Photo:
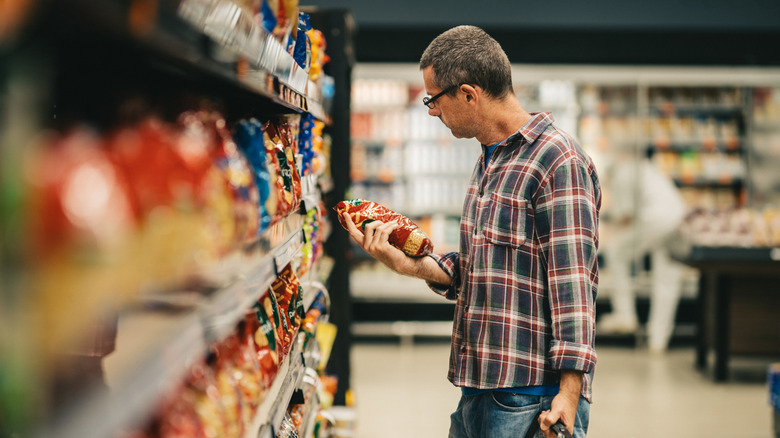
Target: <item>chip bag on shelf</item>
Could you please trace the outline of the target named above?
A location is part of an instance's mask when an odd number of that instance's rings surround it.
[[[257,232],[265,231],[271,224],[273,217],[276,213],[278,193],[271,188],[276,184],[272,179],[269,169],[269,161],[265,149],[262,125],[257,119],[241,120],[234,130],[234,138],[239,147],[244,153],[252,167],[259,194],[259,208],[260,224]]]
[[[340,201],[333,209],[338,213],[338,218],[342,226],[347,230],[347,225],[342,213],[348,213],[359,230],[363,230],[366,224],[374,221],[391,222],[396,222],[400,225],[389,235],[389,243],[411,257],[420,257],[430,254],[434,248],[430,239],[419,227],[406,217],[391,210],[377,203],[360,199]]]
[[[248,322],[249,328],[252,332],[252,338],[255,344],[258,363],[260,367],[260,379],[266,389],[269,389],[275,378],[278,371],[279,358],[277,348],[277,332],[273,320],[273,316],[269,317],[269,312],[266,308],[270,306],[270,302],[266,304],[266,297],[262,297],[254,306],[255,314],[254,318],[248,317]]]
[[[295,336],[300,326],[303,315],[303,289],[297,277],[292,268],[292,264],[287,264],[277,278],[272,284],[271,289],[276,298],[280,312],[283,317],[283,323],[287,324],[288,331],[291,339]]]
[[[24,170],[24,210],[20,215],[24,223],[22,240],[28,249],[24,263],[20,265],[27,274],[27,299],[39,318],[34,331],[36,338],[31,347],[44,355],[57,354],[76,349],[91,332],[95,320],[114,311],[138,292],[141,282],[136,270],[140,253],[137,243],[138,221],[133,211],[129,182],[105,149],[103,139],[86,126],[78,126],[65,133],[48,135],[34,150]]]
[[[258,211],[260,199],[258,188],[248,161],[240,152],[227,129],[225,120],[219,114],[212,114],[211,119],[211,128],[215,130],[218,145],[215,165],[222,175],[228,185],[230,192],[233,197],[233,210],[236,227],[236,247],[255,241],[257,237],[260,220]]]
[[[149,117],[136,124],[120,127],[109,134],[107,142],[112,159],[123,172],[129,183],[134,211],[142,227],[138,237],[141,266],[137,266],[137,272],[142,272],[145,280],[158,288],[166,289],[201,271],[204,267],[202,261],[216,260],[218,251],[208,230],[208,220],[202,189],[212,163],[209,145],[193,142],[173,126],[153,117]]]
[[[276,297],[271,288],[259,299],[255,307],[257,311],[257,315],[261,323],[261,327],[265,331],[268,327],[267,320],[270,324],[270,326],[273,330],[274,338],[273,342],[275,349],[276,360],[278,364],[286,357],[292,343],[292,337],[288,327],[287,318],[277,302]],[[258,342],[258,333],[254,337]],[[260,339],[257,345],[261,345],[262,339]]]
[[[267,155],[270,161],[278,171],[276,177],[277,204],[275,221],[285,217],[296,209],[300,202],[301,191],[300,178],[295,167],[294,157],[292,155],[292,149],[286,145],[284,140],[277,127],[274,123],[268,122],[263,125],[263,130]]]
[[[157,426],[159,438],[203,437],[212,438],[227,437],[227,420],[213,369],[204,360],[193,365],[185,383],[170,396],[158,414]]]
[[[316,29],[312,29],[307,32],[310,41],[311,49],[311,60],[309,73],[309,77],[312,82],[318,83],[322,76],[324,65],[328,63],[330,59],[325,53],[326,45],[326,41],[322,32]]]

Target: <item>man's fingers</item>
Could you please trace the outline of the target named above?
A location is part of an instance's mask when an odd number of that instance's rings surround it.
[[[547,434],[551,426],[555,424],[558,420],[560,416],[553,414],[550,410],[546,410],[541,413],[538,420],[540,425],[540,429]]]
[[[391,233],[401,225],[396,221],[386,223],[379,221],[367,221],[362,224],[362,231],[356,226],[351,216],[347,213],[343,213],[344,220],[348,232],[355,241],[368,251],[379,249],[381,245],[387,243]]]
[[[343,213],[343,217],[345,218],[345,222],[347,227],[347,231],[356,242],[362,244],[363,240],[363,234],[356,226],[353,221],[351,217],[348,213]]]
[[[366,225],[365,229],[366,239],[365,248],[371,251],[374,250],[378,250],[388,243],[390,235],[399,225],[396,221],[384,223],[377,220]]]

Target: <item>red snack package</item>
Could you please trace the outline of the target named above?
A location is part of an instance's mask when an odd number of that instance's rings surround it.
[[[186,381],[174,394],[161,410],[159,417],[159,429],[157,435],[161,438],[173,438],[196,437],[218,438],[227,436],[225,409],[222,403],[213,370],[206,362],[199,362],[194,364]]]
[[[239,387],[239,378],[241,374],[237,364],[238,340],[237,334],[233,334],[219,344],[215,348],[217,359],[215,369],[215,378],[220,400],[224,410],[226,436],[233,437],[239,437],[242,433],[243,420],[242,413],[246,403],[243,398],[243,394]]]
[[[419,227],[406,217],[374,202],[360,199],[342,201],[333,208],[338,214],[339,221],[343,227],[347,228],[343,213],[348,213],[359,230],[363,230],[366,224],[376,220],[384,222],[397,222],[401,225],[392,232],[389,238],[389,243],[411,257],[420,257],[430,254],[433,250],[433,245],[430,239]]]
[[[302,301],[303,297],[303,289],[299,279],[292,268],[292,264],[287,264],[276,280],[280,283],[275,282],[271,285],[277,297],[277,300],[281,308],[285,310],[291,324],[290,326],[293,330],[298,328],[304,315],[303,305]]]
[[[287,318],[284,314],[284,312],[277,303],[276,296],[271,287],[259,300],[258,305],[260,309],[257,313],[258,318],[266,317],[274,331],[274,338],[277,363],[281,362],[286,357],[292,342],[292,338],[288,326]],[[261,320],[261,326],[266,327],[265,321]],[[257,342],[257,333],[255,336]],[[257,345],[261,345],[259,341]]]
[[[294,200],[294,206],[297,207],[300,203],[300,199],[302,195],[302,190],[300,174],[297,167],[296,156],[299,152],[298,137],[299,131],[297,119],[292,116],[279,120],[276,124],[276,128],[280,139],[283,146],[286,159],[291,169],[292,183],[292,189]]]
[[[289,125],[285,129],[283,135],[275,123],[266,122],[263,127],[264,141],[269,161],[278,171],[276,177],[276,188],[278,196],[277,219],[285,217],[300,206],[301,190],[300,176],[295,165],[295,159],[293,155],[292,144],[293,139],[289,135]]]
[[[263,384],[266,389],[270,388],[278,371],[277,332],[273,320],[273,316],[268,314],[266,309],[265,298],[261,298],[254,306],[255,314],[255,318],[248,317],[247,319],[251,324],[250,328],[252,331],[257,353],[257,358],[260,368],[260,377]],[[268,300],[270,307],[270,297]]]

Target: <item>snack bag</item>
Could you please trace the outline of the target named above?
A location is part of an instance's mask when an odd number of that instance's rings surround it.
[[[48,353],[58,353],[79,347],[85,336],[94,336],[91,317],[97,316],[133,297],[142,285],[136,270],[140,252],[137,245],[138,223],[132,209],[132,198],[129,183],[104,148],[103,140],[88,127],[79,126],[66,133],[47,136],[25,163],[23,176],[18,185],[21,210],[18,214],[20,235],[0,237],[0,249],[4,238],[18,239],[25,249],[19,253],[26,260],[22,263],[16,260],[8,267],[29,269],[28,283],[22,288],[40,323],[34,332],[36,339],[30,346]]]
[[[302,292],[302,287],[290,264],[288,264],[272,284],[271,288],[279,306],[279,310],[283,317],[283,323],[286,322],[291,340],[297,331],[303,317]]]
[[[278,371],[278,364],[279,360],[277,350],[277,340],[276,329],[271,318],[266,312],[265,299],[261,298],[254,306],[256,324],[252,323],[253,337],[257,352],[257,358],[260,368],[260,378],[262,383],[266,389],[270,388]],[[247,320],[252,322],[252,317]]]
[[[259,192],[259,208],[260,224],[257,232],[262,232],[270,226],[272,218],[276,211],[276,191],[272,189],[274,182],[271,178],[268,159],[265,148],[262,128],[262,124],[255,118],[247,120],[242,120],[234,130],[234,140],[246,157],[251,165]]]
[[[317,83],[323,75],[323,66],[330,61],[329,56],[325,54],[326,42],[323,34],[320,30],[312,29],[307,32],[310,41],[311,55],[311,60],[310,64],[309,77],[311,81]]]
[[[288,116],[276,122],[277,131],[282,144],[285,157],[291,169],[293,200],[293,209],[298,208],[302,194],[301,175],[301,171],[296,162],[296,157],[299,153],[299,146],[298,142],[299,136],[299,128],[300,120],[299,116]]]
[[[292,129],[287,125],[281,124],[282,128],[268,121],[263,127],[263,131],[268,159],[273,163],[278,170],[275,184],[278,197],[276,216],[277,220],[285,217],[299,207],[302,190],[299,175],[295,166],[292,139]]]
[[[256,307],[259,306],[259,311],[257,312],[258,318],[261,318],[261,314],[265,314],[267,320],[270,321],[274,331],[274,340],[277,363],[281,362],[286,356],[289,350],[292,341],[287,318],[277,302],[276,296],[271,287],[260,300]],[[265,327],[263,319],[261,319],[261,325]]]
[[[217,438],[227,436],[225,409],[222,403],[213,370],[204,360],[194,364],[186,381],[165,405],[159,415],[157,436],[164,438],[203,437],[210,438]]]
[[[188,129],[186,125],[173,125],[154,117],[148,117],[133,125],[123,126],[111,132],[107,139],[107,145],[113,160],[128,180],[134,212],[142,225],[137,240],[140,254],[138,272],[143,272],[145,279],[164,288],[173,286],[180,279],[199,275],[203,268],[218,258],[221,250],[220,241],[212,231],[210,213],[207,209],[209,199],[204,196],[204,189],[212,163],[213,146],[209,137]]]
[[[233,199],[233,210],[236,227],[236,247],[253,242],[258,234],[258,228],[260,223],[259,206],[260,195],[251,167],[247,159],[241,154],[227,129],[225,120],[218,114],[214,113],[211,118],[210,128],[215,131],[218,146],[216,155],[215,166],[223,177],[229,188]]]
[[[224,426],[227,437],[239,437],[243,432],[242,428],[243,422],[242,412],[244,408],[243,394],[239,387],[239,382],[237,378],[241,376],[240,370],[238,369],[236,353],[238,346],[238,338],[236,334],[233,334],[215,347],[217,358],[215,369],[215,375],[216,385],[219,392],[220,401],[224,410],[225,422]]]
[[[309,15],[303,12],[299,12],[298,19],[296,39],[294,48],[293,57],[297,64],[302,68],[308,71],[311,61],[311,44],[307,33],[311,28],[310,19]]]
[[[420,257],[430,254],[433,249],[433,245],[429,237],[415,224],[407,218],[377,203],[360,199],[342,201],[333,208],[338,214],[339,221],[343,227],[347,228],[343,215],[345,212],[349,214],[358,229],[363,230],[365,225],[376,220],[384,222],[398,222],[401,226],[392,232],[389,238],[389,243],[411,257]]]

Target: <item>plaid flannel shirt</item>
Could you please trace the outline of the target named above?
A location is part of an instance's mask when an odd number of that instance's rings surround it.
[[[496,147],[485,170],[483,154],[473,173],[464,204],[460,228],[460,251],[432,256],[453,279],[452,286],[446,289],[429,284],[434,291],[456,302],[448,379],[456,386],[489,389],[555,384],[560,380],[560,370],[584,371],[582,395],[590,401],[592,396],[591,384],[596,361],[594,346],[595,306],[598,278],[597,256],[598,236],[598,214],[601,202],[600,186],[593,163],[572,137],[556,128],[550,113],[538,113],[518,131]]]

